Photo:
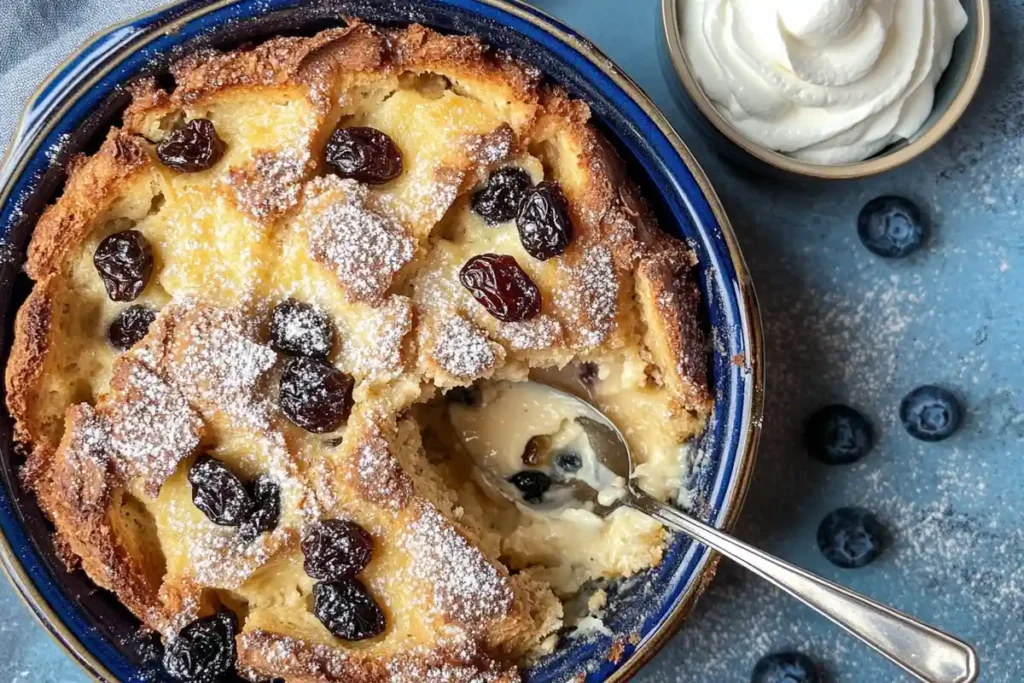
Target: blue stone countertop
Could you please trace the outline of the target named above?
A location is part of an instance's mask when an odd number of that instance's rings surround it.
[[[767,348],[768,397],[758,465],[739,529],[742,539],[958,634],[978,646],[985,683],[1024,681],[1024,421],[1021,293],[1024,289],[1024,233],[1018,213],[1024,205],[1024,1],[993,0],[994,34],[989,68],[977,99],[956,129],[923,158],[890,175],[864,181],[826,184],[777,183],[734,173],[711,154],[684,118],[659,63],[660,3],[655,0],[536,0],[536,4],[585,33],[649,93],[693,148],[725,203],[752,271],[762,307]],[[756,660],[767,652],[794,648],[812,656],[832,683],[904,681],[907,677],[823,619],[725,561],[716,579],[681,630],[635,680],[664,683],[747,681]],[[32,619],[7,585],[0,586],[0,681],[82,681],[87,680]],[[883,260],[867,252],[856,237],[856,215],[865,201],[882,194],[899,194],[917,201],[932,222],[933,236],[922,250],[905,260]],[[850,466],[830,467],[809,459],[801,444],[802,421],[809,413],[829,403],[846,403],[862,411],[874,425],[878,443],[866,458]],[[862,569],[840,570],[821,557],[814,538],[819,521],[833,508],[855,504],[875,511],[892,533],[891,544],[877,561]],[[896,412],[901,397],[923,383],[951,388],[966,406],[965,422],[952,438],[932,445],[912,439],[901,426]]]

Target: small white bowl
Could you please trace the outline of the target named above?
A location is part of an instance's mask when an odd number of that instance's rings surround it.
[[[693,123],[711,137],[713,148],[741,164],[763,172],[782,171],[798,176],[825,179],[863,178],[887,172],[905,164],[922,154],[938,142],[957,122],[975,95],[984,70],[990,43],[990,0],[962,0],[969,17],[968,25],[956,40],[951,61],[937,87],[933,111],[921,128],[912,138],[892,145],[869,159],[851,164],[827,165],[804,162],[750,141],[724,118],[704,93],[691,69],[682,47],[683,3],[691,0],[662,0],[662,16],[670,77],[677,77],[683,86],[679,89],[684,110]]]

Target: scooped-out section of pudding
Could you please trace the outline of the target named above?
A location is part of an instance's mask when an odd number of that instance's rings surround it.
[[[682,438],[662,425],[656,427],[658,402],[668,395],[652,385],[624,387],[622,367],[609,366],[601,370],[590,364],[573,364],[563,369],[532,372],[529,381],[483,381],[469,388],[456,388],[413,410],[420,425],[427,457],[457,496],[463,519],[476,527],[498,558],[513,571],[528,571],[549,584],[559,597],[568,601],[583,589],[606,580],[628,577],[660,563],[667,534],[661,525],[636,510],[614,505],[623,494],[626,481],[599,462],[584,422],[593,418],[588,407],[567,392],[589,401],[610,416],[627,438],[637,464],[637,481],[642,488],[665,500],[678,493],[680,478],[688,468],[689,436]],[[631,402],[655,412],[638,427],[622,418],[636,414]],[[576,491],[577,482],[600,493],[594,501]]]

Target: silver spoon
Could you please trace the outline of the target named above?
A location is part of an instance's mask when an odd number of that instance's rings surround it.
[[[837,624],[916,678],[927,683],[970,683],[976,680],[978,673],[977,655],[969,644],[913,618],[752,547],[652,497],[637,486],[633,478],[633,462],[627,443],[616,425],[592,405],[576,396],[545,385],[548,390],[579,402],[590,419],[577,416],[576,421],[585,431],[597,462],[625,481],[626,485],[617,497],[604,495],[600,504],[597,490],[583,480],[576,479],[571,482],[572,495],[602,517],[620,506],[627,506],[642,512],[671,528],[684,533],[764,578]],[[498,487],[503,494],[518,503],[509,487]]]

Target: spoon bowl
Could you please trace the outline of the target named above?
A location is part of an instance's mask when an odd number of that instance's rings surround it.
[[[571,506],[584,507],[602,518],[620,506],[628,506],[646,514],[673,530],[684,533],[717,551],[767,580],[834,622],[919,680],[929,683],[971,683],[978,678],[977,654],[969,644],[924,623],[752,547],[651,496],[636,483],[633,459],[627,441],[616,424],[592,404],[573,394],[539,383],[530,388],[561,407],[570,406],[561,430],[572,429],[575,424],[583,435],[574,439],[580,458],[580,466],[573,472],[561,472],[542,496],[528,497],[514,486],[502,485],[494,488],[514,503],[530,505],[539,512]],[[500,473],[484,471],[483,476],[492,481],[506,481]]]

